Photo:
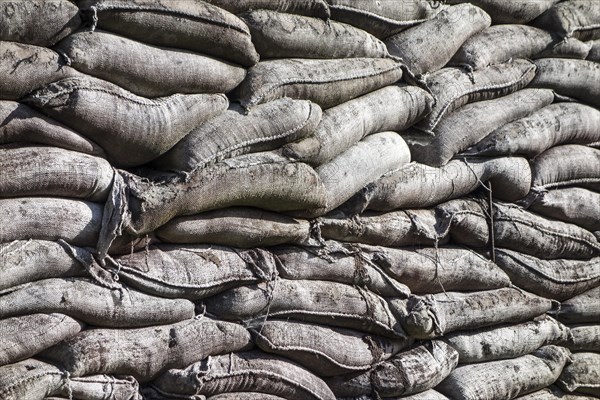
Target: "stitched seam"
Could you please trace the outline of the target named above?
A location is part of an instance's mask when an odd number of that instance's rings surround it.
[[[340,10],[349,11],[369,18],[378,19],[381,21],[385,22],[399,26],[404,26],[413,25],[424,22],[430,20],[426,18],[414,20],[402,21],[389,18],[378,14],[344,5],[330,5],[330,9],[336,10]]]
[[[122,272],[129,273],[145,279],[151,282],[163,284],[171,288],[180,288],[199,289],[206,290],[214,288],[215,285],[221,285],[226,283],[235,282],[254,282],[259,280],[255,278],[253,279],[243,279],[239,276],[232,276],[231,278],[218,280],[213,281],[205,286],[195,285],[191,284],[175,283],[167,281],[147,275],[142,272],[132,269],[126,266],[122,266]]]
[[[94,92],[100,92],[109,94],[116,97],[136,103],[140,105],[154,107],[161,106],[167,103],[174,98],[178,98],[183,96],[180,94],[175,94],[165,98],[160,98],[155,100],[147,99],[143,99],[147,102],[142,101],[142,100],[114,92],[107,89],[94,88],[77,85],[68,89],[64,89],[55,93],[47,95],[38,95],[37,97],[46,99],[51,100],[63,95],[67,94],[71,94],[77,90],[84,90]]]
[[[537,189],[542,190],[547,188],[551,188],[572,185],[572,184],[591,183],[596,183],[600,182],[600,178],[580,178],[582,179],[577,179],[550,183],[545,185],[533,186],[532,189]]]
[[[526,269],[534,271],[540,275],[556,283],[580,283],[593,280],[600,278],[600,272],[599,274],[588,277],[576,279],[561,279],[560,277],[552,276],[545,272],[529,265],[525,263],[513,256],[506,253],[502,253],[511,258],[520,265]],[[595,265],[600,265],[600,262],[596,262]]]

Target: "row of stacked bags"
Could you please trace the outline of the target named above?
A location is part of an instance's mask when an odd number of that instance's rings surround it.
[[[262,399],[319,400],[340,399],[579,400],[600,398],[600,2],[596,0],[449,0],[445,2],[419,0],[0,0],[0,400]]]

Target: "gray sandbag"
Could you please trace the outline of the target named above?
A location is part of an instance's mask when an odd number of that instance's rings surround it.
[[[414,160],[429,165],[438,167],[446,164],[459,153],[478,143],[489,135],[494,135],[498,130],[502,131],[505,126],[511,126],[511,122],[524,118],[542,108],[551,105],[554,100],[554,94],[548,89],[523,89],[511,94],[495,99],[470,103],[442,117],[434,131],[435,135],[431,138],[423,138],[421,134],[412,134],[408,132],[404,135],[409,145]],[[493,155],[503,154],[499,152]]]
[[[598,82],[600,79],[600,64],[591,61],[583,60],[559,58],[544,58],[533,61],[537,67],[537,73],[535,77],[531,82],[531,87],[544,88],[551,89],[561,95],[572,97],[580,101],[596,107],[600,107],[600,85],[590,84],[592,82]]]
[[[449,400],[448,397],[447,397],[436,391],[432,389],[423,392],[408,396],[404,396],[400,399],[407,400]]]
[[[557,379],[563,368],[570,360],[570,352],[564,348],[552,345],[543,347],[531,354],[509,360],[494,361],[482,364],[475,364],[460,366],[451,373],[436,389],[453,399],[460,400],[478,400],[482,399],[497,400],[508,400],[547,387]]]
[[[239,106],[234,106],[217,116],[196,127],[170,150],[153,163],[158,168],[176,171],[191,171],[222,160],[245,154],[277,149],[286,143],[301,139],[309,135],[315,130],[321,119],[322,112],[319,106],[308,101],[284,98],[256,106],[246,114]]]
[[[282,397],[281,397],[264,393],[250,392],[234,392],[230,393],[224,393],[209,397],[208,400],[253,400],[259,398],[262,400],[286,400]]]
[[[223,320],[243,321],[260,320],[267,318],[288,318],[337,327],[348,328],[394,338],[404,338],[405,335],[398,321],[383,298],[369,291],[349,285],[325,281],[279,279],[273,282],[242,286],[204,300],[208,311]]]
[[[0,147],[0,197],[55,196],[84,199],[99,202],[105,201],[110,193],[115,172],[109,162],[104,159],[86,154],[59,148],[40,146],[25,146],[21,147]]]
[[[521,400],[594,400],[598,398],[594,397],[570,393],[566,393],[557,387],[553,385],[547,388],[522,396],[520,396],[516,399]]]
[[[87,330],[43,352],[40,356],[61,366],[73,376],[77,377],[95,374],[114,374],[131,375],[142,383],[151,381],[170,368],[182,368],[210,356],[252,348],[250,333],[241,325],[201,318],[183,321],[170,325],[155,326],[137,329],[95,329]]]
[[[58,53],[47,48],[13,42],[0,41],[0,76],[4,77],[0,83],[0,100],[19,100],[33,91],[53,82],[66,78],[82,76],[82,74],[62,62]],[[1,2],[0,7],[3,7],[6,2]]]
[[[459,355],[459,364],[477,363],[503,359],[513,359],[533,352],[543,346],[550,345],[564,345],[570,337],[570,329],[549,316],[544,315],[535,320],[519,324],[488,328],[471,331],[458,332],[445,336],[441,339],[455,349]]]
[[[223,94],[179,94],[157,99],[147,99],[133,94],[111,83],[91,77],[63,79],[39,89],[27,97],[24,101],[66,125],[80,132],[103,147],[112,163],[119,166],[134,166],[143,164],[156,158],[166,152],[195,127],[212,117],[221,113],[227,108],[228,100]]]
[[[32,314],[0,320],[0,331],[2,335],[2,342],[0,342],[0,365],[12,364],[16,362],[21,361],[33,356],[46,349],[78,333],[83,329],[84,325],[69,316],[61,314],[33,314]]]
[[[390,359],[380,363],[368,372],[331,378],[326,381],[337,397],[345,397],[365,395],[372,395],[376,398],[408,395],[434,388],[448,376],[456,366],[458,362],[458,353],[451,347],[443,342],[434,339],[410,350],[399,353]]]
[[[373,263],[379,266],[392,278],[408,286],[411,292],[417,294],[432,294],[447,291],[479,291],[497,289],[510,286],[510,280],[506,274],[495,264],[482,256],[468,249],[447,246],[438,248],[428,247],[412,250],[387,248],[379,246],[360,245],[371,258]]]
[[[594,324],[587,324],[573,325],[569,326],[571,337],[571,339],[564,345],[572,351],[582,351],[600,353],[600,323],[596,323]]]
[[[546,54],[547,58],[553,56],[549,54],[559,54],[565,58],[574,58],[585,59],[591,47],[574,38],[562,42],[553,33],[531,26],[515,24],[507,24],[505,25],[495,25],[488,28],[466,40],[450,61],[450,65],[467,66],[473,69],[485,68],[490,65],[506,62],[512,59],[523,58],[539,58],[539,54]]]
[[[437,71],[446,65],[467,39],[489,27],[491,23],[491,17],[480,8],[467,3],[449,7],[440,12],[431,19],[401,32],[386,39],[385,43],[390,54],[401,59],[414,76],[419,76]]]
[[[257,64],[259,57],[251,41],[250,33],[245,23],[234,15],[220,8],[202,1],[170,0],[166,3],[149,0],[86,0],[79,3],[81,10],[89,10],[93,15],[93,23],[99,27],[118,34],[153,45],[189,50],[213,56],[248,67]]]
[[[467,2],[475,5],[483,9],[492,17],[492,21],[495,25],[500,24],[524,24],[534,19],[549,9],[560,0],[538,0],[534,1],[526,0],[513,0],[509,1],[501,0],[448,0],[448,4],[458,4]]]
[[[167,96],[177,93],[226,93],[234,89],[245,78],[245,70],[241,67],[210,57],[190,52],[147,45],[140,42],[106,32],[98,31],[92,32],[82,31],[68,36],[54,48],[67,56],[70,66],[82,72],[111,82],[137,95],[149,98]]]
[[[270,280],[277,271],[274,258],[270,253],[260,249],[243,250],[209,245],[193,245],[183,246],[160,245],[150,247],[145,250],[116,258],[113,263],[109,263],[111,272],[118,274],[119,278],[132,287],[145,293],[167,298],[183,298],[195,300],[214,295],[232,287]]]
[[[586,42],[586,44],[590,44],[591,48],[586,59],[587,60],[589,61],[600,62],[600,39],[597,39],[592,41]]]
[[[137,380],[131,376],[90,375],[92,376],[65,379],[64,384],[57,390],[53,394],[53,396],[60,396],[65,399],[105,400],[143,400]]]
[[[575,186],[587,188],[596,191],[600,191],[600,149],[579,145],[563,145],[551,148],[547,150],[532,161],[532,189],[537,191],[553,189],[568,186]]]
[[[381,39],[388,37],[402,30],[423,22],[433,17],[443,9],[439,4],[424,0],[411,0],[400,2],[396,0],[382,0],[375,2],[368,0],[327,0],[330,6],[331,16],[332,19],[353,25],[366,31]]]
[[[587,40],[600,39],[600,4],[594,0],[570,0],[555,5],[537,18],[532,24],[541,28],[559,33],[565,37],[574,37],[583,40]]]
[[[162,393],[175,398],[190,398],[194,395],[202,395],[211,396],[229,392],[244,392],[251,391],[256,392],[255,398],[261,398],[263,394],[279,396],[289,400],[334,400],[335,396],[322,380],[305,369],[284,358],[256,351],[254,352],[236,353],[208,358],[208,359],[191,365],[185,369],[171,369],[158,378],[152,385]]]
[[[240,14],[247,11],[261,9],[277,11],[285,13],[302,15],[321,18],[321,19],[328,20],[330,16],[329,6],[325,0],[279,0],[275,1],[271,0],[206,0],[206,2],[217,6],[235,14]]]
[[[72,2],[65,0],[43,0],[39,1],[19,0],[5,0],[0,3],[0,40],[24,43],[47,47],[51,46],[80,27],[82,23],[78,7]]]
[[[588,144],[600,141],[600,110],[580,103],[556,103],[544,107],[524,117],[497,129],[470,149],[466,154],[471,154],[488,156],[509,155],[521,155],[532,158],[555,146],[566,144]]]
[[[392,84],[402,79],[403,64],[390,58],[354,58],[352,59],[316,60],[306,59],[288,59],[264,61],[251,68],[242,84],[237,88],[235,93],[236,97],[246,109],[250,109],[254,106],[283,97],[310,100],[316,103],[324,109],[335,106],[370,92]]]
[[[0,145],[16,143],[28,143],[46,145],[84,153],[105,158],[105,151],[95,143],[64,125],[47,117],[24,104],[11,101],[0,101]]]
[[[513,284],[532,293],[548,298],[562,301],[573,297],[600,285],[600,257],[585,261],[564,259],[544,260],[526,254],[504,249],[496,249],[495,263],[506,272]]]
[[[322,121],[312,135],[296,143],[291,143],[284,146],[284,154],[292,158],[314,165],[321,165],[331,160],[367,136],[378,132],[391,131],[400,132],[417,122],[430,112],[434,99],[424,90],[415,86],[399,85],[390,85],[324,111]]]
[[[435,207],[435,211],[437,224],[436,229],[436,238],[444,238],[449,235],[450,239],[454,242],[472,248],[481,248],[489,246],[489,236],[490,232],[489,223],[489,215],[487,208],[482,200],[468,197],[448,201]]]
[[[524,199],[526,207],[538,214],[554,219],[574,224],[591,231],[595,231],[600,230],[600,193],[595,192],[587,189],[575,187],[570,187],[566,188],[558,188],[547,190],[535,191],[531,193],[528,199]]]
[[[384,43],[368,33],[351,25],[329,20],[325,21],[321,19],[278,12],[261,9],[239,15],[247,23],[255,47],[262,59],[283,58],[328,59],[355,58],[385,58],[389,55]]]
[[[560,308],[556,313],[556,318],[562,322],[567,324],[584,323],[597,323],[600,319],[600,302],[598,302],[598,298],[600,298],[600,287],[597,287],[584,293],[562,302]]]
[[[88,279],[78,278],[52,278],[18,286],[0,292],[0,318],[5,318],[33,313],[61,313],[95,326],[126,327],[138,327],[171,323],[194,317],[194,304],[190,301],[182,299],[165,299],[151,296],[114,284],[115,289],[99,285]]]
[[[443,116],[469,103],[493,99],[511,94],[527,86],[536,75],[536,65],[526,60],[519,59],[511,62],[492,66],[471,72],[458,68],[444,68],[424,77],[424,82],[430,90],[436,101],[431,113],[415,126],[426,132],[433,132]]]
[[[65,376],[64,371],[53,365],[34,359],[29,359],[19,362],[3,366],[0,366],[0,397],[4,400],[42,400],[51,395],[60,388],[64,382]]]
[[[410,296],[405,310],[393,306],[393,311],[400,315],[402,324],[408,334],[416,338],[424,339],[442,336],[448,333],[456,331],[466,331],[494,325],[523,322],[534,318],[552,309],[552,301],[528,293],[516,288],[504,288],[495,290],[467,293],[449,292],[423,296]]]
[[[313,324],[308,324],[292,321],[270,320],[252,330],[254,341],[260,349],[266,352],[286,357],[322,377],[334,376],[352,372],[365,371],[377,364],[388,359],[408,345],[409,341],[405,339],[394,340],[365,334],[345,329],[334,328]]]
[[[319,246],[320,242],[313,223],[307,220],[295,218],[282,214],[246,207],[231,207],[184,217],[177,217],[163,225],[155,231],[156,236],[163,242],[185,244],[195,243],[200,244],[212,244],[242,248],[265,247],[286,244],[291,244],[307,246]]]
[[[581,353],[574,353],[572,356],[573,360],[572,364],[566,366],[562,372],[556,383],[559,387],[569,393],[584,394],[596,397],[600,396],[600,353],[583,352]]]

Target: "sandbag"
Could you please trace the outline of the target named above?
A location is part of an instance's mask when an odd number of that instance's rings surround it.
[[[245,154],[277,149],[286,143],[301,139],[309,135],[315,130],[321,119],[322,113],[319,106],[308,101],[294,100],[287,98],[283,98],[257,106],[247,113],[235,106],[195,128],[170,150],[154,162],[157,167],[168,170],[191,171],[225,159]]]
[[[288,59],[265,61],[261,62],[249,70],[245,79],[235,92],[237,98],[246,109],[250,109],[254,106],[283,97],[310,100],[316,103],[324,109],[335,106],[370,92],[392,84],[401,79],[403,65],[399,62],[389,58],[357,58],[353,59],[316,60],[306,59]]]
[[[551,345],[563,345],[570,337],[569,328],[549,316],[542,316],[535,320],[519,324],[488,328],[472,331],[459,332],[445,336],[441,340],[453,347],[459,353],[459,364],[477,363],[503,359],[513,359],[533,352],[542,346]]]
[[[444,68],[425,77],[424,82],[430,90],[436,101],[431,113],[424,119],[415,126],[427,132],[433,132],[443,116],[469,103],[479,101],[490,100],[510,94],[523,88],[529,84],[536,74],[536,65],[526,60],[519,59],[512,62],[492,66],[471,72],[458,68]]]
[[[426,391],[409,396],[405,396],[401,399],[408,400],[449,400],[447,397],[436,391],[432,389]]]
[[[489,156],[506,155],[521,155],[532,158],[555,146],[571,143],[578,144],[588,144],[600,141],[600,110],[583,104],[575,103],[556,103],[544,107],[523,118],[507,124],[495,130],[487,137],[475,145],[467,154],[472,154]]]
[[[564,345],[572,351],[584,351],[600,353],[600,324],[596,323],[597,324],[570,325],[569,327],[571,335],[571,339]]]
[[[237,321],[261,320],[267,317],[276,318],[289,318],[331,326],[349,328],[365,332],[369,332],[388,337],[406,337],[398,321],[383,298],[371,292],[348,285],[325,281],[279,279],[272,283],[263,283],[235,288],[205,300],[207,311],[221,319]]]
[[[334,21],[295,15],[261,9],[245,13],[239,16],[247,23],[255,47],[262,59],[281,58],[329,59],[352,58],[383,58],[389,55],[384,43],[368,33],[352,26]]]
[[[60,365],[73,376],[77,377],[94,374],[118,374],[131,375],[142,383],[151,381],[170,368],[182,368],[210,356],[248,349],[251,345],[249,332],[241,325],[201,318],[183,321],[175,324],[136,329],[94,329],[85,331],[43,352],[42,357]]]
[[[189,52],[152,46],[103,31],[89,32],[82,31],[69,36],[54,47],[68,57],[69,65],[82,72],[111,82],[133,93],[143,97],[156,97],[167,96],[177,93],[226,93],[234,89],[245,78],[245,70],[238,66],[206,56]]]
[[[483,364],[476,364],[461,366],[454,370],[436,389],[453,399],[460,400],[471,400],[479,399],[502,400],[513,399],[521,395],[541,389],[553,383],[558,377],[561,371],[570,358],[570,353],[567,349],[556,346],[545,346],[531,354],[509,360],[494,361]]]
[[[33,313],[61,313],[95,326],[108,326],[117,328],[136,327],[171,323],[194,317],[194,304],[188,300],[180,299],[164,299],[151,296],[123,287],[111,289],[99,285],[88,279],[76,278],[52,278],[15,287],[0,293],[0,318],[5,318]]]
[[[322,380],[298,365],[280,357],[259,352],[245,352],[213,357],[189,366],[183,370],[171,369],[156,380],[153,384],[162,393],[179,398],[183,395],[205,395],[210,396],[230,392],[243,392],[252,391],[256,392],[256,398],[261,398],[262,394],[275,395],[290,400],[334,400],[335,396]]]
[[[139,390],[139,384],[133,377],[129,376],[90,375],[92,376],[65,379],[65,383],[56,391],[53,394],[53,396],[61,396],[65,399],[105,400],[143,400]]]
[[[591,48],[586,59],[586,60],[591,61],[600,62],[600,39],[597,39],[592,41],[586,42],[586,44],[590,44]]]
[[[435,137],[425,139],[419,134],[406,137],[414,160],[425,164],[438,167],[443,166],[459,153],[478,143],[489,135],[494,135],[498,130],[502,131],[514,121],[527,116],[543,107],[549,106],[554,101],[554,95],[550,90],[524,89],[500,98],[468,104],[444,116],[435,127]],[[505,154],[500,151],[492,155]]]
[[[600,396],[600,354],[584,352],[585,353],[574,353],[572,356],[573,360],[572,364],[566,366],[562,372],[556,383],[559,387],[569,393],[573,392],[581,394],[587,394],[595,397]]]
[[[595,397],[586,396],[582,395],[566,393],[561,390],[557,387],[553,385],[544,389],[516,398],[519,400],[595,400]]]
[[[178,94],[158,99],[148,99],[137,96],[111,83],[90,77],[64,79],[46,86],[27,97],[24,101],[63,123],[80,132],[103,147],[112,163],[118,166],[134,166],[143,164],[165,153],[192,129],[208,119],[224,111],[229,103],[223,94],[200,94],[186,95]]]
[[[575,186],[587,188],[597,191],[600,191],[600,149],[578,145],[563,145],[551,148],[535,158],[532,163],[532,188],[536,190],[553,189],[568,186]]]
[[[47,48],[13,42],[0,41],[0,76],[4,77],[0,83],[0,100],[19,100],[33,91],[58,80],[71,77],[83,76],[79,72],[63,63],[57,53]],[[11,2],[2,2],[1,7]],[[26,3],[22,1],[18,3]]]
[[[219,293],[231,287],[270,280],[277,271],[274,258],[270,253],[260,249],[244,250],[208,245],[191,245],[185,246],[157,245],[145,250],[116,258],[111,270],[129,285],[145,293],[168,298],[184,298],[192,300],[196,300]]]
[[[330,16],[329,7],[325,0],[280,0],[276,1],[270,0],[206,0],[206,2],[217,6],[237,15],[254,9],[261,9],[277,11],[285,13],[310,16],[328,20]]]
[[[0,320],[0,330],[3,339],[0,343],[0,365],[10,364],[24,360],[78,333],[83,329],[84,325],[72,318],[62,314],[33,314],[32,314]]]
[[[509,1],[501,0],[448,0],[448,4],[457,4],[467,2],[475,5],[486,11],[492,18],[493,24],[524,24],[534,19],[556,4],[560,0],[538,0],[534,1],[524,0],[513,0]]]
[[[525,292],[515,288],[504,288],[495,290],[467,293],[449,292],[423,296],[411,296],[408,301],[406,310],[393,309],[398,314],[405,314],[401,320],[403,326],[408,334],[417,338],[423,339],[441,336],[454,331],[463,331],[506,323],[516,323],[529,320],[544,313],[552,308],[552,301]]]
[[[560,188],[532,192],[530,201],[526,200],[526,206],[531,210],[546,217],[574,224],[591,231],[595,231],[600,230],[600,193],[595,192],[587,189],[574,187]]]
[[[544,260],[528,255],[505,249],[497,249],[495,261],[508,275],[513,284],[532,293],[545,297],[561,301],[568,299],[600,285],[600,257],[585,261],[564,259]]]
[[[20,362],[3,366],[0,366],[0,397],[5,400],[42,400],[51,395],[62,386],[65,377],[64,372],[56,366],[34,359],[29,359]]]
[[[105,158],[105,152],[97,144],[62,124],[47,117],[24,104],[11,101],[0,101],[0,145],[16,143],[32,143],[57,147]]]
[[[562,322],[567,324],[582,323],[597,323],[600,318],[600,303],[598,299],[600,295],[600,287],[597,287],[584,293],[562,302],[560,308],[556,314],[556,318]]]
[[[325,377],[366,370],[379,363],[388,359],[408,345],[408,341],[403,339],[395,340],[368,335],[345,329],[327,327],[319,325],[279,320],[271,320],[252,330],[253,336],[257,345],[261,350],[288,358],[310,370],[319,376]]]
[[[434,387],[447,377],[456,366],[458,361],[458,353],[451,347],[440,341],[429,341],[424,344],[407,351],[398,354],[386,361],[381,362],[370,371],[357,375],[356,374],[332,378],[326,381],[337,397],[368,395],[387,397],[406,395],[417,393]]]
[[[594,0],[569,0],[555,5],[537,18],[532,24],[544,29],[557,32],[566,37],[574,37],[583,40],[587,40],[600,39],[600,4]]]
[[[324,111],[322,121],[312,135],[296,143],[291,143],[284,146],[284,154],[292,158],[314,165],[321,165],[331,160],[367,136],[378,132],[391,131],[400,132],[412,125],[430,112],[434,100],[426,91],[415,86],[397,85],[390,85]]]
[[[590,82],[597,82],[600,78],[600,64],[596,63],[592,61],[560,58],[544,58],[533,61],[537,67],[537,73],[530,85],[532,87],[551,89],[561,95],[572,97],[578,100],[596,107],[600,107],[600,89],[599,85],[590,84]]]
[[[417,76],[437,71],[446,65],[467,39],[489,27],[491,23],[491,17],[480,8],[467,3],[448,7],[431,19],[397,34],[386,39],[385,43],[391,55],[401,58],[411,72]]]
[[[166,3],[149,0],[86,0],[81,2],[80,8],[84,10],[89,9],[97,20],[92,21],[99,27],[135,40],[158,46],[173,47],[210,55],[248,67],[257,64],[259,57],[251,41],[250,33],[245,23],[231,13],[203,1],[171,0]]]

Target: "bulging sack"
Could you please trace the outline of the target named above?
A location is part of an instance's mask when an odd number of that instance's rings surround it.
[[[64,371],[54,365],[34,359],[30,359],[4,366],[0,366],[0,398],[7,400],[20,400],[25,399],[38,400],[42,400],[56,392],[64,382]]]
[[[328,21],[330,15],[329,6],[325,0],[280,0],[276,1],[270,0],[207,0],[205,1],[235,14],[240,14],[247,11],[261,9],[277,11],[284,13],[303,15],[320,18]]]
[[[573,362],[565,367],[562,372],[556,383],[561,388],[567,392],[578,394],[588,395],[596,397],[600,395],[600,354],[588,352],[572,354]]]
[[[578,145],[564,145],[551,148],[535,158],[532,163],[532,189],[538,190],[545,190],[558,188],[568,186],[574,186],[588,188],[596,191],[600,191],[600,149]]]
[[[502,0],[469,0],[467,1],[485,10],[492,18],[494,25],[501,24],[524,24],[531,21],[556,4],[560,0],[538,0],[534,1],[524,0],[513,0],[509,2]],[[449,0],[448,4],[456,4],[465,2],[465,0]]]
[[[550,31],[555,31],[566,37],[575,37],[581,40],[587,40],[600,39],[600,4],[594,0],[573,0],[575,1],[563,2],[555,5],[543,14],[533,22],[534,25]]]
[[[564,345],[572,351],[580,351],[600,353],[600,324],[596,323],[594,324],[589,324],[573,325],[569,326],[571,337],[569,341]]]
[[[556,318],[562,322],[569,324],[580,323],[597,323],[600,318],[600,303],[598,299],[600,295],[600,287],[597,287],[565,301],[561,302],[560,308],[556,313]]]
[[[65,379],[64,383],[58,390],[53,393],[53,396],[59,396],[66,399],[70,398],[92,400],[143,400],[137,380],[131,376],[92,375],[84,377]]]

